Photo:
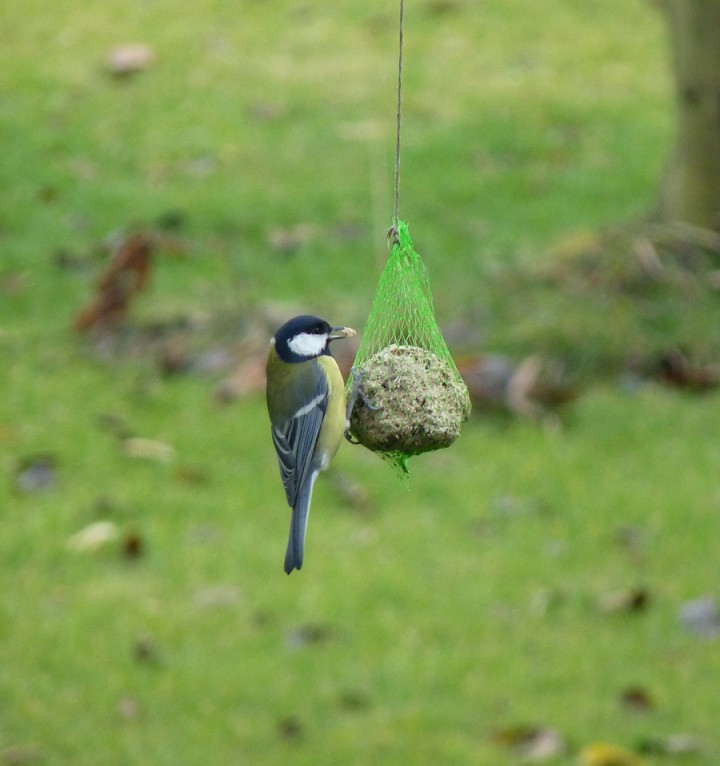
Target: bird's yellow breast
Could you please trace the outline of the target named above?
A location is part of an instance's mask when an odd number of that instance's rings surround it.
[[[317,358],[317,362],[324,370],[327,376],[330,389],[330,396],[317,447],[323,451],[328,462],[338,450],[344,436],[346,413],[344,382],[336,361],[330,356],[325,355]]]

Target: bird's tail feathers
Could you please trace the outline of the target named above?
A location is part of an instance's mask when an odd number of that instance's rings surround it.
[[[318,472],[316,471],[311,476],[299,493],[292,511],[292,515],[289,538],[284,567],[285,573],[290,574],[294,569],[301,570],[303,563],[305,542],[313,488]]]

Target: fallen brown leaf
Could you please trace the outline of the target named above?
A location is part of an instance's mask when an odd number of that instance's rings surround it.
[[[655,708],[655,704],[653,698],[647,690],[641,687],[627,687],[620,692],[619,700],[623,707],[638,712],[647,712]]]
[[[339,702],[341,707],[350,711],[361,711],[370,708],[371,702],[369,695],[365,692],[360,690],[345,690],[340,696]]]
[[[120,699],[117,704],[117,711],[122,718],[127,721],[133,721],[138,719],[141,714],[141,710],[139,702],[135,697],[125,696]]]
[[[263,391],[265,387],[266,374],[265,370],[266,362],[266,353],[263,351],[247,359],[241,363],[233,375],[221,383],[215,391],[216,400],[223,403],[232,401],[257,392]]]
[[[337,638],[337,632],[332,626],[321,623],[307,623],[292,628],[286,635],[286,644],[288,648],[295,649],[309,645],[313,645],[327,643]]]
[[[288,228],[275,228],[270,230],[268,234],[268,239],[271,247],[279,253],[287,255],[294,254],[302,245],[306,244],[316,236],[316,228],[312,224],[300,223]]]
[[[29,272],[23,271],[11,271],[0,276],[0,293],[8,297],[15,297],[25,292],[29,283]]]
[[[16,430],[10,426],[0,423],[0,443],[10,443],[15,441],[17,436]]]
[[[613,744],[601,743],[593,743],[583,748],[580,754],[580,761],[583,766],[646,766],[646,761],[634,752]]]
[[[150,634],[145,634],[138,637],[134,642],[132,648],[132,653],[135,660],[140,663],[155,664],[160,664],[161,660],[160,650],[154,638]]]
[[[0,763],[4,766],[33,766],[36,764],[42,764],[46,762],[46,757],[39,745],[33,744],[25,744],[21,745],[11,745],[0,749]]]
[[[134,296],[147,286],[151,269],[151,257],[155,243],[152,235],[146,232],[136,232],[122,239],[113,252],[110,262],[97,283],[95,296],[91,303],[76,316],[74,325],[76,330],[84,332],[94,328],[111,329],[123,323],[126,319],[130,303]]]
[[[156,440],[139,437],[130,437],[123,440],[123,449],[125,454],[130,457],[151,460],[164,463],[169,463],[173,461],[175,457],[175,450],[170,444]]]
[[[700,392],[715,388],[720,382],[720,364],[704,364],[690,360],[684,352],[676,348],[669,351],[661,356],[658,360],[658,369],[661,380],[674,387]]]
[[[540,762],[558,757],[567,751],[567,744],[563,737],[556,731],[546,727],[522,725],[499,729],[493,732],[491,738],[495,743],[511,749],[516,755],[529,762]]]
[[[81,553],[93,553],[116,541],[119,535],[119,531],[117,525],[110,521],[98,521],[88,525],[70,537],[67,542],[68,549],[74,552]]]
[[[277,727],[278,733],[281,739],[288,740],[297,740],[303,737],[304,731],[304,727],[300,719],[295,716],[288,716],[278,721]]]
[[[173,477],[180,483],[192,486],[205,485],[210,482],[210,477],[208,471],[204,466],[193,464],[187,464],[178,466]]]
[[[330,473],[330,478],[335,490],[346,504],[355,511],[362,514],[366,514],[372,512],[372,502],[367,488],[361,483],[355,480],[348,474],[338,469],[333,469]]]
[[[122,44],[110,50],[107,55],[106,62],[109,73],[116,77],[126,77],[143,71],[150,67],[155,61],[155,53],[150,46],[143,44]]]
[[[500,355],[461,356],[458,360],[458,369],[466,384],[474,407],[480,410],[504,410],[517,415],[532,418],[540,418],[574,399],[578,392],[559,363],[534,355],[517,362]]]
[[[236,606],[240,603],[242,596],[241,590],[237,587],[232,585],[218,585],[203,587],[197,590],[194,595],[193,600],[196,607],[201,610]]]
[[[145,552],[145,544],[144,539],[137,531],[131,531],[126,534],[122,543],[122,552],[125,558],[129,560],[136,560],[143,556]]]
[[[602,612],[609,613],[634,613],[644,611],[649,606],[651,599],[651,595],[648,589],[644,587],[635,587],[627,589],[611,592],[601,597],[599,601],[599,607]]]

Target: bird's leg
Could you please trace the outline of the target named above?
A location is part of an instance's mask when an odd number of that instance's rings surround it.
[[[380,410],[380,406],[373,404],[362,389],[362,385],[365,375],[365,371],[358,367],[352,366],[351,373],[353,377],[353,383],[351,391],[348,398],[346,413],[345,431],[344,434],[346,439],[353,444],[359,444],[360,442],[352,437],[350,430],[350,423],[352,412],[359,396],[365,405],[369,410]]]

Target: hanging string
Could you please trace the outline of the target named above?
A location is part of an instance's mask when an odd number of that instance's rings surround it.
[[[403,63],[403,32],[404,10],[404,0],[400,0],[399,33],[399,46],[398,69],[397,92],[397,112],[396,135],[395,178],[394,217],[393,226],[388,234],[393,236],[393,242],[399,243],[399,235],[398,230],[399,218],[400,172],[401,136],[402,110],[402,85]]]
[[[387,234],[390,253],[379,282],[347,386],[348,400],[346,437],[351,441],[362,444],[390,461],[406,474],[410,456],[450,446],[470,414],[471,404],[467,388],[454,362],[435,318],[428,275],[421,257],[416,253],[406,222],[399,219],[402,100],[404,0],[399,0],[400,7],[395,172],[394,218]]]

